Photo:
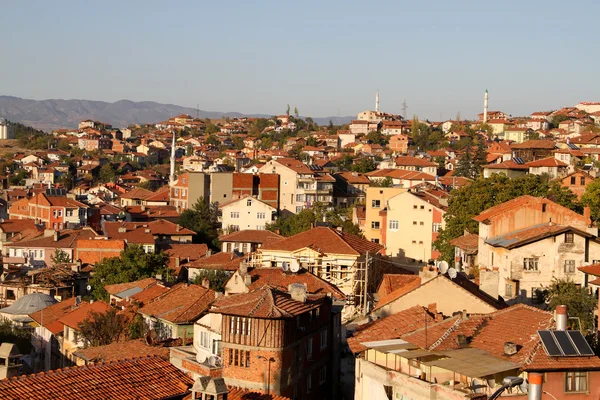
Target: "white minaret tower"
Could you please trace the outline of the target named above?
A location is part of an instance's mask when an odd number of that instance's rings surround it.
[[[175,157],[176,137],[176,133],[174,129],[173,131],[172,144],[171,153],[170,164],[170,168],[169,185],[172,187],[175,183]]]
[[[379,93],[377,89],[376,96],[376,104],[375,111],[378,112],[379,112]]]
[[[484,96],[484,107],[483,118],[483,122],[485,123],[487,122],[488,104],[489,95],[488,97],[488,91],[486,88]]]

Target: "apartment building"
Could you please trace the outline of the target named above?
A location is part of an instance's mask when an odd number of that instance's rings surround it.
[[[75,200],[62,196],[51,196],[44,193],[35,194],[31,199],[24,198],[13,203],[9,210],[10,219],[32,219],[38,224],[44,224],[46,228],[58,230],[65,229],[72,229],[87,225],[88,206]]]
[[[235,231],[248,229],[257,230],[265,230],[266,224],[270,224],[275,221],[277,214],[277,209],[260,200],[250,196],[246,196],[239,199],[230,201],[219,206],[222,213],[221,219],[222,227],[225,231]]]
[[[398,194],[406,192],[409,189],[397,187],[368,187],[366,190],[366,202],[365,223],[363,233],[366,239],[375,243],[382,243],[382,228],[383,216],[379,213],[386,208],[387,201]]]
[[[290,158],[282,158],[275,160],[271,160],[258,170],[263,173],[280,174],[279,205],[281,212],[297,213],[317,202],[324,204],[329,207],[333,206],[333,184],[335,180],[331,175],[323,171],[322,168],[315,166],[309,166],[298,160]]]

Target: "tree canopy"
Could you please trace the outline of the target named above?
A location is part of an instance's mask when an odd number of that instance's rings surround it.
[[[219,249],[218,238],[219,234],[218,230],[220,226],[218,219],[218,205],[215,203],[208,204],[201,196],[196,202],[191,209],[186,209],[179,217],[178,223],[185,228],[192,230],[197,233],[194,239],[195,243],[205,243],[217,250]]]
[[[118,313],[116,309],[110,309],[103,313],[95,312],[91,312],[87,318],[79,325],[79,331],[84,341],[85,345],[93,347],[107,345],[113,342],[118,341],[124,337],[128,330],[128,320],[126,316]]]
[[[574,211],[581,212],[581,206],[576,202],[576,197],[568,188],[560,186],[557,182],[547,183],[541,176],[530,174],[518,179],[511,179],[503,175],[495,174],[488,178],[479,178],[470,185],[452,191],[449,199],[448,210],[445,216],[445,228],[441,230],[434,245],[442,254],[442,259],[453,263],[454,255],[453,247],[449,244],[450,240],[462,236],[465,230],[471,233],[478,233],[478,223],[472,219],[484,210],[523,195],[529,195],[539,197],[546,197]]]
[[[277,231],[284,236],[292,236],[310,229],[318,222],[330,222],[333,226],[342,227],[343,231],[352,234],[362,237],[363,236],[358,225],[354,224],[348,214],[351,209],[338,209],[328,210],[322,203],[316,203],[310,208],[305,209],[298,213],[283,217],[279,217],[273,224],[267,224],[267,229],[273,231]]]
[[[166,272],[168,257],[163,253],[145,253],[142,247],[138,245],[128,245],[126,249],[122,251],[119,257],[107,258],[96,264],[94,270],[94,274],[90,281],[92,288],[92,294],[95,299],[108,300],[108,295],[104,288],[105,285],[130,282],[145,278],[152,277],[157,274]]]
[[[556,306],[565,304],[568,308],[569,317],[576,317],[580,319],[582,331],[587,332],[594,330],[594,311],[597,305],[596,299],[594,295],[588,292],[587,288],[578,286],[575,282],[568,280],[555,280],[545,291],[545,299],[551,310],[555,310]],[[579,327],[574,328],[579,330]]]
[[[592,182],[586,186],[585,192],[580,200],[583,205],[590,207],[591,217],[594,222],[598,222],[600,219],[600,179],[596,179]]]

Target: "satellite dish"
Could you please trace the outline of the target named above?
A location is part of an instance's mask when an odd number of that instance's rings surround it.
[[[448,272],[448,276],[452,279],[456,278],[458,274],[457,275],[457,270],[454,268],[450,268],[446,271]]]
[[[91,291],[92,288],[91,285],[87,285],[86,288],[88,292]]]
[[[214,356],[210,356],[207,361],[208,361],[209,366],[214,367],[216,366],[216,357]]]
[[[448,271],[449,263],[445,261],[440,261],[438,264],[438,268],[441,273],[444,274]]]
[[[284,272],[288,272],[290,269],[290,264],[286,261],[285,260],[282,264],[282,269]]]
[[[300,270],[300,266],[298,261],[297,260],[293,260],[290,264],[289,270],[294,273],[296,273]]]
[[[148,331],[145,337],[147,345],[153,345],[153,343],[157,340],[158,336],[156,332],[156,330],[152,329]]]
[[[527,394],[528,392],[528,381],[526,380],[524,380],[523,383],[518,386],[518,387],[522,393]]]

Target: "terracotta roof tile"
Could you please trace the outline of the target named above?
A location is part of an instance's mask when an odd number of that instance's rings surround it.
[[[78,306],[70,312],[61,317],[57,321],[71,328],[78,330],[80,324],[94,312],[99,313],[104,313],[111,309],[111,306],[103,301],[96,301],[92,303],[83,302]]]
[[[592,265],[579,267],[578,270],[582,271],[583,273],[600,277],[600,264],[594,264]]]
[[[472,254],[478,251],[478,244],[479,236],[476,234],[467,234],[454,239],[450,241],[450,244],[457,247]]]
[[[241,231],[236,231],[229,234],[220,236],[219,239],[220,242],[228,242],[251,243],[255,243],[262,244],[266,242],[266,241],[283,239],[283,237],[273,232],[266,230],[239,230]]]
[[[169,349],[166,347],[148,345],[144,339],[137,339],[124,342],[117,342],[102,346],[93,347],[76,351],[74,355],[88,362],[105,362],[114,361],[122,359],[124,355],[131,357],[158,356],[167,359],[169,356]]]
[[[162,399],[185,395],[193,384],[193,380],[167,361],[160,357],[153,356],[149,357],[126,359],[105,363],[94,364],[82,367],[65,368],[47,372],[17,377],[0,381],[0,390],[3,398],[45,400],[49,398],[78,400],[97,399],[125,400],[131,398],[133,393],[138,399]]]
[[[384,274],[383,276],[377,292],[379,296],[384,296],[408,284],[414,280],[415,275],[408,271],[406,273],[398,274]]]
[[[42,310],[36,312],[29,315],[32,319],[42,326],[44,326],[54,334],[63,331],[63,324],[56,321],[61,318],[73,310],[76,300],[75,296],[70,298],[47,307]]]
[[[154,278],[145,278],[140,280],[132,282],[116,284],[108,285],[105,286],[105,290],[111,295],[115,295],[129,289],[136,288],[145,289],[161,282]]]
[[[151,301],[139,310],[139,313],[158,318],[174,323],[181,324],[186,324],[196,321],[208,308],[215,298],[215,293],[212,289],[207,289],[199,285],[190,285],[185,283],[181,283],[174,286],[168,291]]]
[[[250,391],[244,389],[236,388],[230,388],[227,398],[229,400],[290,400],[292,399],[282,396],[276,395]]]
[[[368,251],[372,253],[377,253],[383,250],[383,246],[344,232],[340,232],[334,229],[326,227],[317,227],[276,242],[263,245],[260,250],[270,250],[293,251],[308,247],[326,254],[333,254],[360,255],[364,254]]]
[[[425,325],[426,320],[428,324],[433,324],[435,321],[434,317],[423,306],[415,306],[375,321],[365,326],[348,339],[348,345],[355,354],[366,349],[360,342],[366,342],[396,339]]]
[[[407,293],[417,288],[421,285],[421,278],[417,275],[407,275],[406,278],[403,278],[401,283],[398,279],[397,283],[401,285],[394,290],[380,297],[380,299],[375,308],[376,309],[380,308],[385,305],[403,296]]]
[[[395,164],[398,166],[410,166],[431,167],[438,167],[437,163],[431,162],[425,159],[409,156],[400,156],[395,158]]]
[[[258,289],[253,290],[248,293],[232,295],[219,298],[213,305],[211,312],[229,315],[236,315],[257,318],[268,318],[272,319],[291,318],[318,307],[323,303],[327,295],[308,295],[306,302],[294,301],[288,293],[268,285],[266,285]]]
[[[553,157],[549,157],[543,159],[532,161],[528,163],[524,164],[528,167],[568,167],[568,164],[565,163]]]
[[[208,257],[201,258],[186,264],[185,266],[189,269],[194,269],[192,268],[201,269],[220,270],[229,271],[236,271],[239,267],[240,262],[245,258],[243,256],[239,256],[234,253],[220,252]]]
[[[334,285],[320,278],[304,269],[300,269],[299,273],[286,273],[278,268],[255,268],[249,272],[252,281],[249,287],[250,290],[258,289],[266,285],[278,288],[284,291],[287,291],[289,284],[298,283],[306,284],[308,293],[315,294],[324,294],[331,293],[334,298],[341,299],[345,299],[346,295]]]

